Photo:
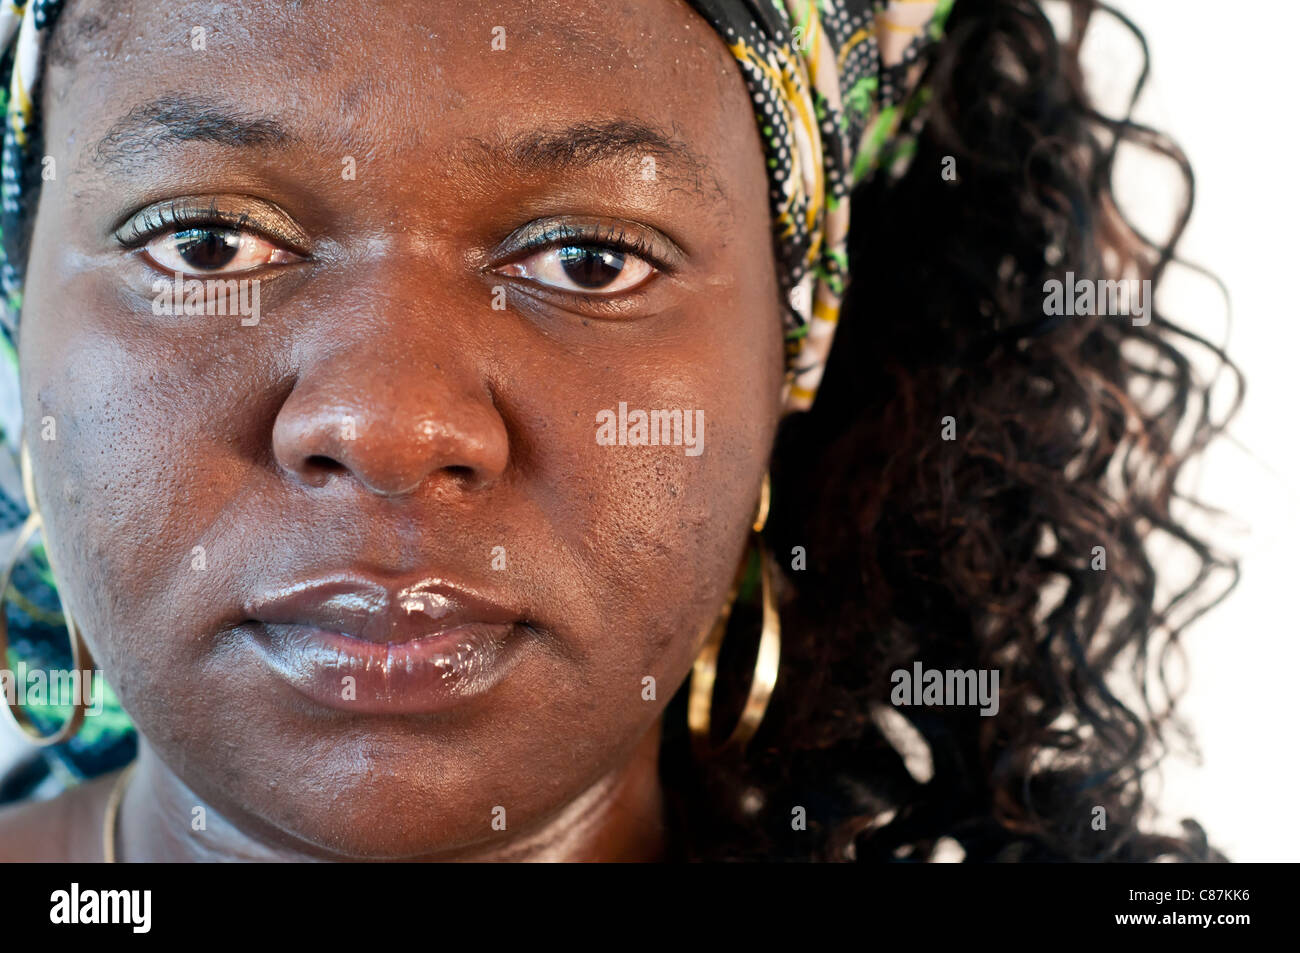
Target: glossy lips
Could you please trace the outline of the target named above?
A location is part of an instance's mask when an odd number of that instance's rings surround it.
[[[355,577],[340,577],[301,584],[269,594],[245,607],[249,621],[240,626],[273,670],[296,689],[319,704],[345,711],[370,714],[423,713],[444,710],[491,690],[508,672],[517,659],[526,625],[518,614],[435,578],[395,589],[372,580]]]

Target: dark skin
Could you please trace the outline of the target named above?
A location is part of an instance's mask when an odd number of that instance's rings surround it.
[[[723,603],[742,552],[780,413],[782,344],[763,155],[744,81],[720,38],[684,2],[247,2],[213,22],[210,4],[119,3],[111,20],[89,3],[74,4],[45,86],[46,147],[60,173],[43,187],[27,271],[20,357],[26,432],[59,591],[141,735],[141,755],[122,807],[121,860],[306,859],[650,860],[664,851],[663,796],[656,767],[662,714]],[[345,567],[466,579],[537,625],[518,665],[487,694],[433,715],[347,714],[314,705],[284,686],[238,636],[242,602],[268,585]],[[245,241],[252,270],[199,277],[261,278],[260,323],[221,316],[155,316],[152,281],[170,271],[113,237],[122,221],[162,200],[198,198],[290,231],[295,242]],[[625,259],[626,290],[601,295],[553,288],[555,250],[501,253],[508,236],[537,219],[624,235],[668,256],[649,271]],[[109,779],[0,814],[0,854],[6,859],[97,860]],[[596,413],[619,406],[703,410],[705,448],[599,446]],[[133,108],[171,96],[171,105],[134,131],[117,123]],[[191,50],[191,27],[206,24],[207,52]],[[194,123],[195,105],[238,121]],[[195,806],[206,808],[206,831],[190,829]],[[491,50],[496,25],[505,25],[506,50]],[[495,806],[506,808],[507,830],[492,828]],[[492,569],[493,547],[503,547],[507,569]],[[52,416],[58,439],[35,437]],[[337,439],[348,417],[356,438]]]

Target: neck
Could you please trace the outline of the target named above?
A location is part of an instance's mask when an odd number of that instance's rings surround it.
[[[664,802],[658,767],[661,723],[657,720],[627,759],[541,823],[502,842],[441,855],[405,859],[430,861],[595,862],[620,861],[653,861],[662,859],[665,839]],[[280,831],[237,826],[195,794],[153,751],[141,737],[137,764],[121,803],[118,827],[119,860],[124,862],[319,861],[356,859],[330,857]],[[205,830],[192,830],[196,806],[203,808]]]

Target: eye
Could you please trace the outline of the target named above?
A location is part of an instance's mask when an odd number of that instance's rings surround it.
[[[521,260],[498,269],[502,273],[531,280],[543,285],[565,291],[598,295],[612,295],[633,290],[643,284],[658,271],[647,261],[625,250],[609,246],[569,244],[538,251]]]
[[[248,230],[217,226],[192,226],[155,237],[144,246],[146,255],[164,271],[196,274],[225,274],[242,272],[273,264],[282,264],[302,260],[300,256]]]

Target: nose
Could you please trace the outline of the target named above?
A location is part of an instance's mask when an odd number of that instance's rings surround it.
[[[353,343],[300,370],[297,382],[275,419],[272,435],[273,452],[280,465],[304,484],[318,488],[336,477],[349,475],[370,492],[385,497],[407,496],[432,481],[477,491],[495,484],[505,472],[509,457],[509,435],[486,381],[476,378],[464,361],[433,360],[394,334]]]

